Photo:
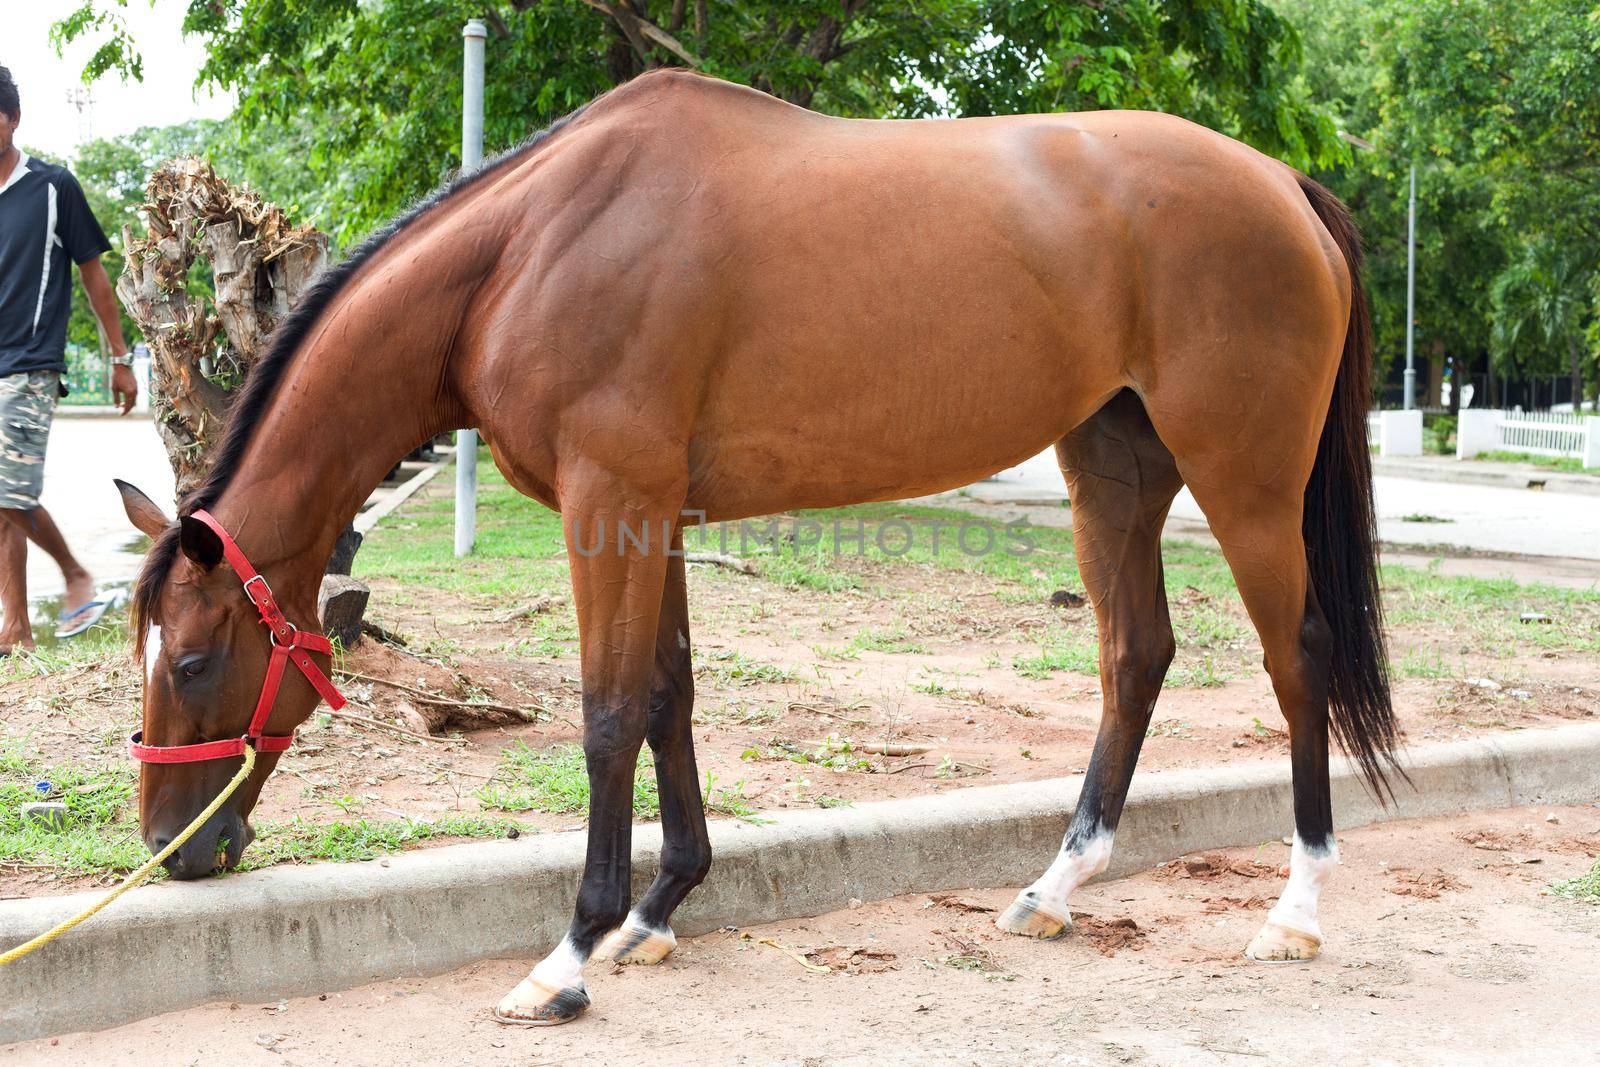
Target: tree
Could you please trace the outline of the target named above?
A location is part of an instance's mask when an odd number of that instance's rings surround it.
[[[1318,176],[1349,201],[1365,233],[1378,349],[1389,366],[1402,350],[1405,321],[1406,184],[1411,165],[1418,171],[1417,331],[1423,352],[1457,364],[1490,366],[1497,314],[1491,294],[1496,279],[1531,244],[1549,237],[1599,267],[1600,162],[1600,20],[1587,15],[1592,0],[1275,0],[1285,15],[1304,28],[1311,98],[1330,106],[1344,128],[1365,144],[1350,163]],[[1570,278],[1584,296],[1595,292],[1581,270]]]
[[[327,237],[308,225],[294,225],[282,210],[245,188],[229,185],[203,160],[187,157],[160,165],[150,177],[143,206],[149,234],[136,238],[129,228],[122,232],[128,264],[116,283],[120,301],[151,346],[154,418],[173,467],[180,496],[197,486],[208,473],[225,431],[236,388],[265,350],[272,325],[293,306],[326,262]],[[204,270],[209,263],[210,283],[199,292],[190,279]]]
[[[510,147],[536,129],[643,70],[662,65],[686,66],[762,88],[802,106],[845,116],[903,116],[1128,106],[1174,111],[1225,130],[1301,166],[1336,163],[1346,154],[1326,113],[1312,102],[1297,75],[1300,42],[1294,28],[1261,0],[1106,0],[1066,4],[1044,0],[920,0],[895,4],[861,0],[367,0],[190,0],[184,28],[207,43],[201,81],[239,92],[237,119],[246,132],[277,125],[305,132],[306,151],[295,157],[320,191],[317,219],[346,244],[437,184],[459,158],[460,28],[467,17],[486,15],[493,36],[487,72],[485,142],[490,149]],[[55,30],[59,42],[90,36],[101,42],[84,75],[91,79],[113,70],[137,77],[140,52],[110,13],[117,0],[84,0]]]
[[[1488,313],[1488,336],[1499,368],[1541,369],[1524,354],[1508,363],[1506,316],[1521,316],[1498,295],[1503,279],[1508,300],[1530,297],[1532,283],[1570,286],[1558,303],[1567,308],[1588,306],[1600,264],[1600,19],[1591,14],[1592,0],[1380,0],[1375,5],[1385,31],[1374,40],[1384,139],[1422,165],[1422,171],[1470,207],[1469,217],[1440,219],[1442,223],[1486,236],[1499,256],[1436,259],[1436,272],[1470,281],[1478,309]],[[1553,354],[1579,366],[1573,384],[1581,382],[1582,341],[1574,341],[1581,351]]]
[[[1520,256],[1501,272],[1492,285],[1494,313],[1493,343],[1496,362],[1506,368],[1548,374],[1558,367],[1564,354],[1571,379],[1574,412],[1579,411],[1584,394],[1585,320],[1591,311],[1592,266],[1587,258],[1573,247],[1545,237],[1525,246]]]

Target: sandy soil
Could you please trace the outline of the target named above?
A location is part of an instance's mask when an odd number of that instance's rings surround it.
[[[1451,1064],[1594,1063],[1600,1032],[1591,994],[1600,978],[1600,907],[1549,896],[1544,887],[1585,870],[1600,851],[1600,806],[1516,810],[1371,827],[1341,835],[1342,867],[1324,897],[1325,954],[1310,964],[1267,966],[1240,956],[1280,885],[1281,843],[1192,857],[1132,878],[1090,885],[1076,899],[1077,922],[1066,938],[1044,944],[1001,935],[990,922],[1012,893],[998,888],[899,898],[829,915],[689,939],[658,969],[591,965],[587,979],[596,1004],[580,1022],[548,1031],[499,1027],[487,1009],[534,961],[486,961],[437,978],[398,980],[316,997],[260,1004],[215,1004],[110,1030],[6,1047],[4,1063],[367,1064],[855,1064],[898,1063],[1236,1065],[1240,1063]]]

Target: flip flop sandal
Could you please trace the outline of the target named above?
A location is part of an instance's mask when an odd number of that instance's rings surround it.
[[[101,621],[111,606],[111,599],[95,598],[72,612],[61,617],[58,628],[55,632],[55,637],[59,639],[71,638],[82,634]]]

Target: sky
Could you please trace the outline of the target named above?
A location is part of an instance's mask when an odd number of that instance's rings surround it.
[[[0,64],[9,68],[19,88],[24,117],[16,139],[24,147],[70,162],[80,141],[126,133],[145,125],[167,125],[193,118],[221,118],[233,110],[233,94],[195,96],[194,80],[205,54],[197,39],[184,40],[180,28],[186,0],[129,0],[123,13],[134,40],[144,58],[144,81],[123,83],[117,74],[108,74],[85,90],[80,75],[93,47],[88,41],[78,41],[59,59],[48,37],[50,25],[76,8],[81,0],[5,0],[6,12],[0,16]],[[88,93],[88,106],[81,112],[70,97],[75,91]]]

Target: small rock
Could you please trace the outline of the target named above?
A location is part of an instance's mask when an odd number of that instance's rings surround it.
[[[864,905],[862,899],[851,897],[848,902],[848,908],[852,910],[859,909]]]
[[[1086,602],[1085,597],[1069,590],[1061,589],[1053,592],[1050,597],[1050,606],[1060,608],[1075,608],[1083,606]]]
[[[1523,624],[1535,623],[1548,624],[1553,621],[1552,617],[1548,614],[1536,612],[1521,613],[1520,620]]]
[[[33,802],[22,805],[23,819],[51,829],[62,829],[67,825],[69,815],[67,804],[59,802]]]
[[[1557,814],[1553,812],[1549,812],[1545,818],[1545,822],[1551,824],[1559,824],[1561,820]]]
[[[1464,681],[1468,686],[1489,691],[1498,691],[1501,687],[1499,683],[1489,678],[1469,678]]]

